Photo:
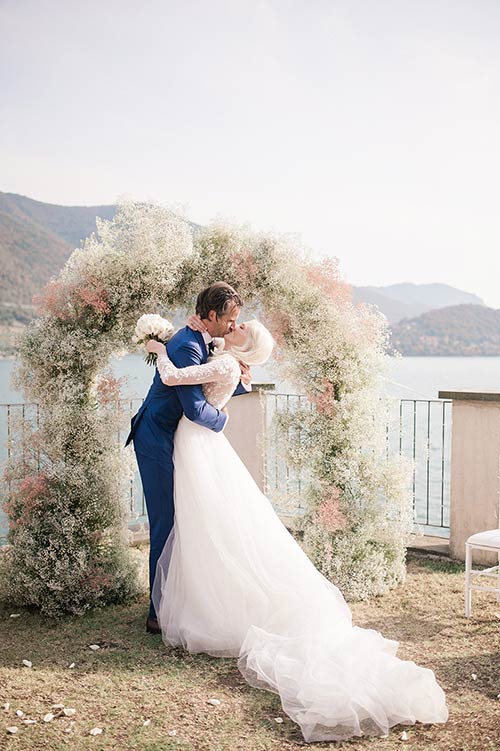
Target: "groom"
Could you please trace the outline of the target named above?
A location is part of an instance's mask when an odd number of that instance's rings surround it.
[[[174,477],[173,454],[174,432],[183,413],[190,420],[216,432],[223,430],[228,418],[227,414],[215,408],[206,401],[201,385],[170,387],[163,384],[156,369],[153,382],[145,400],[131,422],[131,430],[125,445],[133,441],[145,497],[150,529],[149,581],[151,594],[158,559],[174,523]],[[187,326],[176,333],[167,344],[167,355],[177,367],[204,364],[212,350],[214,337],[221,337],[234,330],[242,303],[240,296],[231,286],[224,282],[218,282],[203,290],[197,297],[196,312],[205,326],[207,333],[194,332]],[[147,633],[161,633],[151,598],[146,627]],[[244,383],[250,384],[251,375],[246,372],[233,395],[247,393]]]

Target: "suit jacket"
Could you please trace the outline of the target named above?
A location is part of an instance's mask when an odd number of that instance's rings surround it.
[[[171,449],[173,434],[182,415],[185,414],[188,419],[205,427],[218,432],[222,430],[227,420],[227,415],[214,407],[206,401],[201,385],[169,387],[163,384],[157,369],[153,381],[145,400],[131,421],[131,429],[125,445],[134,439],[136,449],[146,452]],[[206,344],[201,333],[193,331],[187,326],[175,334],[166,345],[169,358],[179,368],[206,363],[208,356]],[[241,382],[236,389],[234,395],[247,393]],[[136,441],[136,433],[141,425],[140,431]]]

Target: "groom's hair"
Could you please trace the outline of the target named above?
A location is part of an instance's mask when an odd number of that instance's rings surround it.
[[[243,302],[239,295],[230,285],[223,281],[219,281],[208,287],[199,293],[196,302],[196,313],[203,319],[208,318],[209,311],[214,310],[218,318],[223,315],[234,305],[242,308]]]

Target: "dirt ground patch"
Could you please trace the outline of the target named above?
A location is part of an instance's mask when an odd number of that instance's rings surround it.
[[[17,618],[11,618],[12,609],[0,609],[0,704],[9,703],[8,712],[0,708],[0,748],[28,751],[71,749],[162,751],[291,751],[302,748],[396,751],[428,749],[434,751],[500,751],[500,604],[491,596],[475,593],[472,619],[463,617],[463,565],[412,554],[408,561],[408,579],[402,587],[378,599],[352,605],[356,625],[375,629],[400,642],[399,656],[433,669],[448,698],[450,718],[446,725],[397,727],[386,738],[357,740],[341,743],[305,744],[296,726],[282,712],[278,696],[251,688],[243,681],[233,660],[186,654],[179,650],[167,650],[159,637],[147,636],[144,631],[146,601],[94,612],[79,619],[49,620],[24,610]],[[56,704],[77,710],[73,716],[61,716]],[[18,732],[10,736],[5,728],[17,725]],[[56,716],[47,723],[42,719],[49,711]],[[101,728],[102,734],[90,736],[90,729]],[[213,697],[221,702],[216,707],[207,702]],[[23,724],[22,719],[38,720],[34,725]],[[31,669],[22,665],[23,658],[33,663]],[[405,729],[409,740],[400,740]],[[89,648],[94,643],[101,647],[94,651]],[[15,716],[18,709],[26,716]]]

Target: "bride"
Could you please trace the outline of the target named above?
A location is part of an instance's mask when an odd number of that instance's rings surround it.
[[[250,685],[279,693],[284,712],[300,726],[306,742],[340,740],[362,735],[386,735],[391,725],[446,722],[448,715],[444,694],[432,671],[396,657],[398,644],[373,630],[353,626],[349,608],[338,588],[319,573],[278,517],[225,437],[183,418],[176,429],[174,446],[175,522],[158,564],[152,597],[165,644],[214,655],[238,657],[238,668]],[[163,383],[170,386],[202,384],[207,400],[218,409],[224,409],[240,378],[239,360],[251,365],[265,363],[273,348],[273,339],[265,327],[255,320],[240,324],[221,341],[207,364],[177,369],[169,359],[164,344],[148,341],[147,350],[158,354],[157,367]]]

